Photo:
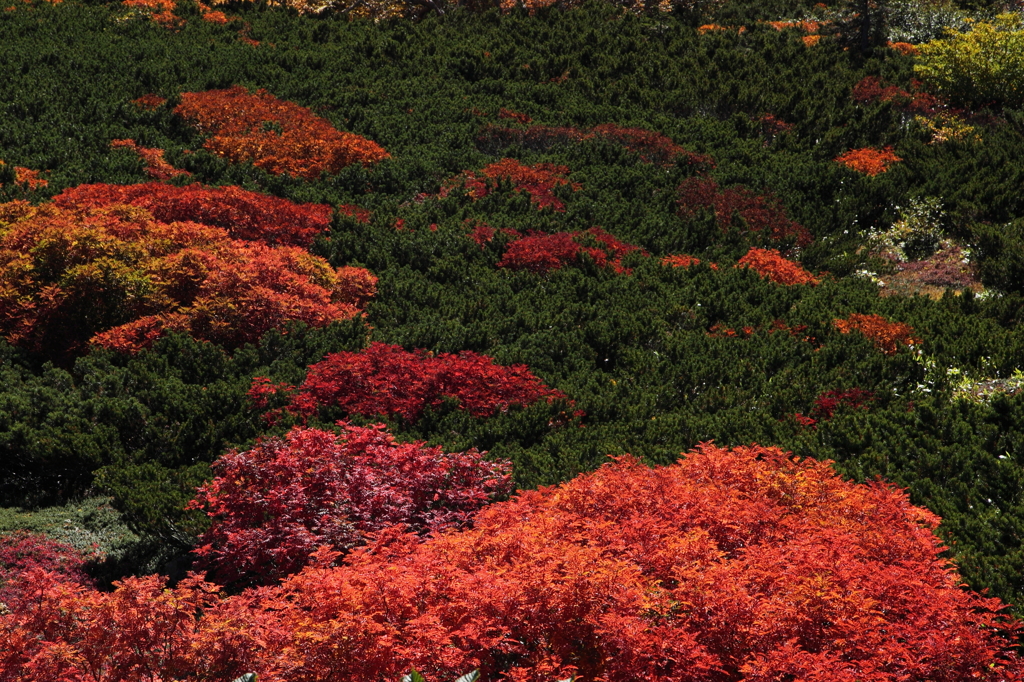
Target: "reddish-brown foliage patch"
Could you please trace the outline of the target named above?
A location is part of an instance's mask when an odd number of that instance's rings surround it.
[[[581,188],[580,184],[570,182],[567,177],[569,171],[568,167],[546,163],[527,166],[514,159],[507,158],[487,166],[478,172],[466,171],[444,183],[439,194],[439,198],[444,198],[457,188],[463,188],[470,198],[481,199],[495,189],[500,181],[505,181],[511,184],[514,191],[529,194],[534,205],[539,209],[550,207],[555,211],[565,211],[565,204],[552,192],[556,187],[566,185],[575,191]]]
[[[899,322],[891,322],[876,314],[863,314],[853,313],[845,319],[836,319],[833,323],[839,331],[845,334],[856,331],[862,334],[870,340],[887,355],[892,355],[898,352],[900,346],[911,346],[921,344],[922,340],[914,336],[915,332],[910,325]]]
[[[263,90],[251,94],[239,85],[229,89],[183,94],[181,103],[173,110],[209,136],[205,148],[234,162],[251,161],[254,165],[274,174],[285,174],[313,180],[323,173],[334,173],[352,164],[372,165],[390,156],[381,146],[358,135],[340,131],[305,108],[290,102],[280,100]]]
[[[363,224],[370,224],[372,215],[369,210],[353,204],[343,204],[338,206],[338,212],[352,218],[357,222]]]
[[[140,109],[151,111],[155,110],[166,103],[166,99],[155,94],[150,93],[137,98],[131,102]]]
[[[706,177],[692,177],[683,181],[678,188],[679,199],[677,203],[681,217],[692,217],[701,209],[713,209],[718,225],[723,232],[739,226],[736,222],[737,217],[741,219],[746,230],[752,232],[763,232],[768,239],[777,242],[792,240],[799,246],[809,245],[814,240],[807,229],[789,218],[778,199],[770,194],[759,195],[742,186],[721,190],[713,179]]]
[[[865,410],[869,408],[869,404],[876,399],[874,393],[858,388],[854,388],[846,391],[834,390],[828,391],[816,397],[814,403],[811,414],[821,420],[830,420],[838,409],[845,408],[852,410],[861,409]]]
[[[851,150],[835,158],[835,161],[844,165],[851,169],[872,177],[887,171],[892,164],[902,161],[894,152],[891,146],[881,149],[867,148]]]

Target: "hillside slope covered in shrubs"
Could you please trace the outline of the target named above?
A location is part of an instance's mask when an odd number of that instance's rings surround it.
[[[260,668],[272,679],[316,679],[288,655],[323,635],[286,622],[321,578],[334,588],[324,618],[359,641],[353,679],[423,668],[438,679],[480,668],[493,678],[677,679],[682,669],[700,679],[833,679],[845,664],[851,679],[963,679],[973,671],[1014,680],[1016,624],[997,615],[996,597],[1024,614],[1024,116],[1018,46],[1024,29],[1012,6],[896,1],[831,6],[797,2],[476,6],[472,3],[228,4],[17,1],[0,14],[0,508],[1,546],[0,597],[15,613],[0,617],[46,680],[64,655],[37,642],[66,642],[67,665],[113,681],[154,663],[105,670],[102,642],[66,623],[42,630],[50,607],[102,631],[117,600],[180,599],[214,615],[190,625],[207,648],[218,629],[252,619],[270,632],[263,644],[236,642],[202,674],[190,652],[160,674],[174,679],[224,679]],[[792,561],[822,579],[819,626],[863,618],[858,647],[875,648],[874,631],[928,600],[900,581],[908,602],[880,615],[889,586],[855,587],[878,567],[837,574],[842,537],[861,537],[858,553],[875,552],[862,507],[843,501],[850,527],[817,526],[799,558],[746,554],[699,522],[647,518],[617,532],[546,515],[564,493],[596,507],[580,519],[621,518],[599,502],[602,477],[653,476],[706,462],[701,485],[731,486],[728,469],[753,452],[786,481],[764,493],[803,519],[853,494],[889,508],[938,601],[889,661],[947,660],[933,668],[881,667],[830,648],[832,637],[793,616],[770,632],[752,626],[815,599],[807,586],[774,588],[771,572]],[[568,571],[519,563],[562,553],[632,581],[611,595],[597,577],[579,584],[577,614],[565,603],[545,605],[552,622],[523,632],[512,610],[379,613],[350,585],[403,570],[410,596],[492,583],[487,571]],[[495,545],[478,573],[441,578],[424,567],[477,542]],[[188,567],[208,569],[225,594],[192,579],[165,593],[156,578],[136,577],[109,593],[110,580],[159,572],[180,580]],[[676,524],[662,563],[637,564],[645,528]],[[932,634],[974,643],[976,653],[925,652]],[[737,603],[700,601],[712,590],[743,584]],[[818,498],[801,488],[807,471],[831,480]],[[25,584],[21,570],[52,565],[63,573]],[[752,629],[742,644],[722,639],[739,620]],[[942,629],[955,610],[970,636]],[[727,502],[753,515],[758,504],[739,498]]]

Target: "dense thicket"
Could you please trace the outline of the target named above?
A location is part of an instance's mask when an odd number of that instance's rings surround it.
[[[256,375],[297,386],[326,354],[364,349],[371,340],[439,353],[473,351],[504,365],[520,363],[576,406],[543,402],[479,418],[448,402],[429,408],[419,420],[391,423],[400,438],[429,440],[455,452],[475,447],[511,461],[520,487],[554,484],[624,452],[665,464],[699,442],[774,444],[806,456],[835,459],[840,470],[861,480],[878,475],[909,488],[912,500],[944,518],[943,532],[969,583],[1019,603],[1024,585],[1024,397],[1003,392],[975,401],[963,387],[1008,380],[1024,355],[1024,267],[1020,247],[1024,242],[1024,114],[1010,108],[957,113],[975,132],[942,142],[903,98],[852,96],[867,76],[912,93],[913,57],[883,47],[846,51],[829,35],[808,46],[798,32],[745,21],[747,30],[698,30],[677,16],[633,17],[603,5],[567,12],[452,14],[419,22],[366,23],[242,7],[227,25],[204,21],[186,5],[177,10],[187,22],[175,32],[112,5],[18,5],[0,21],[0,159],[42,172],[49,185],[32,189],[1,175],[0,200],[41,200],[82,183],[148,182],[144,159],[111,141],[131,139],[193,175],[173,181],[239,186],[300,202],[357,206],[370,213],[339,212],[310,249],[333,264],[365,266],[380,279],[366,318],[315,330],[292,327],[233,351],[173,334],[131,358],[101,349],[64,361],[5,345],[0,350],[0,504],[57,502],[102,484],[139,528],[189,545],[205,523],[181,510],[220,453],[290,425],[267,426],[246,396]],[[205,137],[172,111],[184,94],[239,85],[307,107],[337,128],[380,144],[392,157],[307,181],[228,161],[203,148]],[[869,234],[898,224],[913,199],[939,198],[942,236],[970,248],[987,296],[879,297],[879,285],[856,271],[890,274],[866,245]],[[557,270],[499,267],[512,245],[533,235],[583,234],[595,228],[632,247],[614,269],[577,250]],[[505,160],[565,167],[568,182],[548,188],[563,212],[540,206],[509,177],[498,176],[484,197],[444,184]],[[605,124],[655,131],[714,165],[683,155],[663,164],[609,135],[529,134],[532,126],[592,131]],[[817,286],[785,285],[734,265],[753,248],[780,250],[822,281]],[[862,333],[843,333],[835,321],[872,314],[909,326],[920,343],[888,354]],[[901,160],[872,177],[834,161],[851,150],[891,148]],[[874,399],[817,410],[818,400],[859,389]],[[673,254],[701,259],[689,268],[661,265]],[[686,188],[713,186],[715,191],[695,205]],[[494,125],[523,133],[494,135]]]

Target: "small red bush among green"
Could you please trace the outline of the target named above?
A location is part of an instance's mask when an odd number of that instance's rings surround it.
[[[364,534],[400,523],[415,532],[438,531],[462,525],[484,504],[511,491],[510,462],[487,462],[479,452],[446,453],[439,447],[428,447],[423,443],[398,443],[381,425],[363,428],[341,422],[342,434],[296,427],[284,438],[265,439],[246,452],[231,451],[214,463],[215,478],[200,488],[190,507],[203,510],[214,524],[199,540],[200,565],[221,584],[268,584],[301,569],[318,546],[326,545],[343,552],[362,541]]]
[[[876,314],[862,314],[854,313],[843,319],[837,319],[832,322],[840,332],[846,334],[856,331],[862,334],[870,340],[886,355],[895,355],[901,346],[910,346],[922,343],[921,339],[916,337],[914,329],[908,324],[897,322],[891,322]]]
[[[713,179],[706,177],[693,177],[685,179],[678,187],[678,212],[681,217],[693,217],[699,210],[712,209],[719,227],[724,232],[731,228],[742,228],[750,232],[763,233],[767,239],[776,242],[793,241],[799,246],[806,246],[814,240],[806,228],[787,217],[785,210],[777,198],[769,194],[759,195],[742,186],[733,187],[722,190]],[[736,222],[737,218],[742,220],[741,225]]]
[[[548,207],[560,212],[565,210],[565,204],[553,194],[554,187],[567,185],[575,191],[580,189],[580,185],[569,181],[567,177],[569,170],[567,166],[544,163],[528,166],[516,160],[507,158],[487,166],[478,172],[467,171],[447,181],[440,190],[439,197],[444,198],[457,188],[463,188],[470,198],[481,199],[495,189],[500,181],[510,182],[515,192],[530,194],[532,203],[539,209]]]
[[[279,393],[291,396],[287,411],[300,415],[311,416],[322,407],[338,406],[347,414],[370,416],[399,416],[409,421],[417,421],[428,407],[438,407],[447,399],[456,399],[459,408],[476,417],[489,417],[514,405],[527,406],[541,399],[552,400],[565,398],[564,394],[546,386],[523,365],[495,365],[492,358],[469,351],[454,354],[442,353],[434,354],[423,350],[407,351],[399,346],[375,342],[363,351],[330,354],[322,361],[311,366],[303,384],[297,388],[285,385],[274,386],[267,378],[256,377],[249,393],[253,406],[258,409],[270,408],[269,396]]]
[[[0,534],[0,604],[25,596],[19,593],[25,584],[17,579],[24,571],[43,570],[53,573],[61,579],[79,583],[83,585],[92,585],[92,579],[83,571],[87,558],[78,550],[68,545],[53,540],[41,534],[24,531]]]
[[[599,228],[595,227],[586,231],[549,234],[531,233],[510,243],[502,259],[497,263],[498,267],[542,273],[579,263],[584,254],[591,259],[598,267],[611,269],[618,274],[630,274],[631,270],[622,266],[622,257],[633,251],[643,251],[636,246],[623,243]]]

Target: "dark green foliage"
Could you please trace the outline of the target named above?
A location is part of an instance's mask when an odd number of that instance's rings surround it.
[[[36,200],[84,182],[146,181],[140,161],[108,144],[119,137],[167,150],[167,159],[207,184],[237,184],[299,201],[358,204],[374,213],[369,225],[341,216],[312,249],[335,265],[365,265],[381,279],[365,319],[320,330],[277,331],[231,355],[214,346],[171,336],[133,359],[95,351],[62,368],[0,344],[0,504],[52,504],[102,484],[136,529],[185,545],[203,526],[181,510],[219,453],[273,431],[244,399],[254,375],[296,385],[326,353],[362,348],[371,339],[439,352],[477,351],[504,363],[526,363],[545,383],[568,394],[576,406],[538,404],[480,421],[446,403],[412,424],[392,423],[403,438],[423,438],[458,451],[474,446],[513,460],[519,486],[554,484],[626,451],[663,464],[699,442],[776,444],[804,456],[834,459],[853,478],[880,476],[910,488],[914,501],[944,516],[946,537],[970,584],[1016,602],[1021,599],[1024,441],[1024,396],[1002,396],[980,403],[952,399],[947,366],[976,377],[1009,376],[1024,356],[1024,276],[1021,183],[1024,178],[1024,129],[1013,111],[980,124],[981,142],[936,144],[893,102],[854,103],[850,88],[869,74],[908,89],[912,62],[892,51],[846,52],[830,36],[808,49],[793,31],[779,32],[753,21],[796,16],[808,3],[728,4],[718,23],[746,23],[749,30],[699,33],[677,17],[637,19],[602,6],[537,16],[455,13],[417,23],[367,23],[295,17],[284,11],[238,9],[260,48],[237,41],[236,27],[208,24],[193,14],[178,34],[140,19],[121,21],[118,6],[49,4],[5,14],[0,27],[0,159],[49,172],[50,186],[31,195]],[[686,165],[654,166],[606,139],[552,145],[546,150],[478,145],[478,135],[502,107],[528,115],[536,124],[587,129],[607,122],[659,131],[690,151],[714,156],[716,183],[772,193],[816,241],[796,256],[807,269],[832,273],[819,287],[777,285],[732,265],[752,246],[773,246],[741,224],[724,234],[708,210],[683,219],[677,212],[677,186],[698,171]],[[272,176],[249,165],[232,166],[200,149],[202,138],[170,113],[180,93],[235,85],[266,88],[384,146],[393,156],[370,170],[354,167],[315,182]],[[863,230],[892,224],[911,197],[941,197],[954,235],[974,247],[985,285],[1008,293],[1003,297],[879,298],[876,284],[850,274],[866,265]],[[651,254],[626,256],[633,275],[617,275],[590,262],[540,275],[497,268],[510,237],[501,228],[552,233],[596,227]],[[566,212],[538,211],[507,183],[477,202],[466,196],[434,197],[445,180],[506,157],[567,165],[581,190],[556,189]],[[924,347],[885,356],[860,334],[841,335],[831,322],[852,313],[875,313],[913,326]],[[877,396],[867,409],[841,409],[811,429],[793,417],[810,414],[819,394],[858,388]],[[888,145],[905,160],[871,179],[832,161],[845,150]],[[660,266],[661,257],[684,252],[704,261],[688,269]],[[481,247],[468,236],[475,220],[496,228],[496,238]],[[142,111],[130,101],[150,92],[170,99],[155,111]],[[765,135],[764,113],[792,125],[788,132]],[[26,197],[22,190],[5,183],[0,201]],[[708,334],[717,325],[738,335]]]

